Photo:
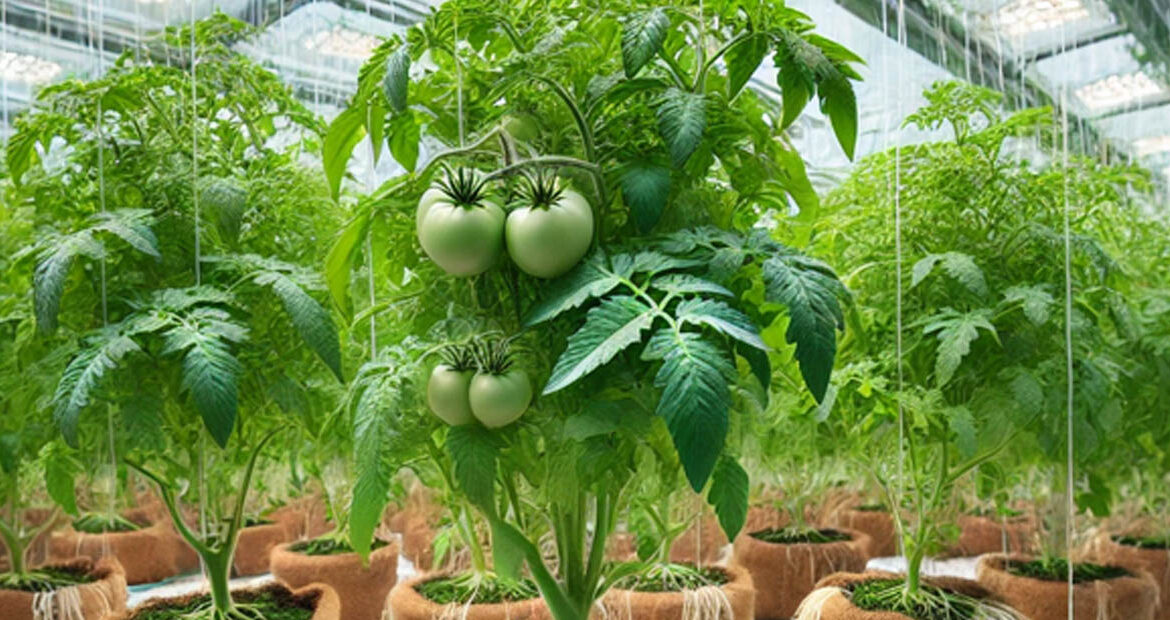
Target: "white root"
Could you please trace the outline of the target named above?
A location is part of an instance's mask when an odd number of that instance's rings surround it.
[[[99,606],[96,618],[103,618],[112,613],[113,606],[109,598],[109,593],[102,582],[59,588],[49,592],[41,592],[34,595],[32,610],[34,620],[87,620],[83,608],[83,602],[87,595]]]
[[[817,589],[812,592],[802,601],[795,614],[792,620],[821,620],[823,607],[830,598],[839,594],[843,596],[847,596],[846,590],[836,587],[825,587]]]
[[[718,586],[707,586],[692,590],[683,591],[683,612],[680,620],[734,620],[734,613],[726,593]]]

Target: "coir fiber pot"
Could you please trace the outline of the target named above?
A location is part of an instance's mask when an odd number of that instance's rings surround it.
[[[1170,548],[1145,548],[1120,543],[1117,538],[1103,537],[1095,543],[1093,557],[1100,563],[1120,566],[1132,572],[1144,571],[1149,574],[1157,585],[1160,593],[1159,604],[1154,616],[1158,620],[1170,620]]]
[[[157,582],[194,569],[198,566],[197,556],[168,523],[158,523],[152,526],[133,531],[97,533],[79,532],[71,528],[55,533],[52,539],[50,556],[55,562],[80,557],[100,558],[108,555],[117,559],[124,569],[126,582],[131,585]]]
[[[729,580],[722,585],[688,591],[670,592],[643,592],[613,588],[605,594],[600,603],[600,609],[591,615],[596,620],[690,620],[716,618],[723,620],[751,620],[756,617],[754,603],[756,596],[751,576],[746,569],[734,566],[724,569]]]
[[[866,550],[870,544],[869,537],[858,531],[846,529],[835,529],[850,539],[825,543],[774,543],[761,540],[746,532],[739,535],[734,543],[733,565],[741,566],[749,571],[756,590],[755,617],[761,620],[786,620],[792,616],[805,597],[812,591],[819,580],[836,572],[862,572],[866,564]]]
[[[816,589],[806,598],[795,616],[796,620],[804,618],[817,618],[821,620],[913,620],[910,616],[890,611],[874,611],[864,610],[854,605],[846,592],[856,585],[878,580],[903,580],[905,575],[876,571],[867,571],[862,573],[835,573],[826,577],[816,584]],[[933,577],[924,579],[923,584],[977,599],[990,599],[990,593],[976,582],[952,577]]]
[[[1008,562],[1026,562],[1034,558],[1019,554],[987,554],[980,558],[977,568],[977,581],[996,597],[1017,610],[1031,620],[1066,620],[1068,588],[1066,581],[1053,581],[1015,575],[1005,569]],[[1074,584],[1074,617],[1096,620],[1153,620],[1158,593],[1157,586],[1147,573],[1141,572],[1127,576]]]
[[[0,589],[0,617],[4,620],[34,620],[38,618],[81,618],[85,620],[101,620],[124,613],[127,595],[126,583],[122,567],[114,559],[107,559],[94,563],[90,558],[76,558],[66,562],[55,562],[46,566],[86,573],[95,581],[88,583],[60,588],[50,593],[39,594],[16,590]],[[38,608],[49,613],[37,614]]]
[[[272,521],[284,525],[294,540],[305,539],[313,539],[328,533],[332,528],[328,521],[325,503],[317,496],[306,496],[292,501],[278,508],[270,513],[267,518]]]
[[[430,580],[447,577],[447,573],[434,573],[398,583],[391,591],[388,602],[389,620],[438,620],[446,618],[464,620],[552,620],[552,616],[542,599],[538,598],[522,601],[499,603],[463,605],[437,603],[426,598],[417,591],[417,586]]]
[[[232,591],[233,600],[239,603],[246,603],[250,595],[271,592],[287,597],[304,608],[314,610],[309,620],[341,620],[340,603],[336,592],[328,585],[317,583],[299,589],[291,590],[282,584],[272,583],[257,588]],[[189,604],[193,599],[206,596],[205,591],[172,598],[150,599],[135,609],[118,616],[112,616],[116,620],[134,620],[147,610],[174,608],[181,608]]]
[[[887,557],[897,555],[897,533],[895,521],[892,514],[885,510],[863,510],[856,506],[834,510],[827,515],[824,522],[829,526],[846,528],[862,532],[870,537],[870,543],[866,550],[868,558],[881,557]]]
[[[293,537],[286,527],[279,523],[266,523],[257,525],[241,528],[236,549],[233,558],[233,576],[239,577],[257,575],[268,572],[271,551],[279,545],[291,541]]]
[[[1034,550],[1033,537],[1036,531],[1035,519],[1026,515],[1005,518],[964,515],[957,520],[961,533],[958,541],[949,551],[948,556],[976,556],[988,553],[1030,553]]]
[[[308,555],[291,550],[294,544],[283,544],[273,549],[270,559],[271,572],[280,581],[293,588],[303,587],[313,583],[324,583],[333,588],[340,600],[342,617],[346,620],[379,620],[382,616],[388,594],[396,582],[399,551],[397,543],[390,543],[375,550],[370,554],[368,566],[364,566],[358,554],[352,552],[327,555]]]

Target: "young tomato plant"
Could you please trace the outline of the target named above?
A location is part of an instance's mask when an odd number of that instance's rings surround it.
[[[660,460],[711,501],[729,537],[740,529],[746,512],[748,480],[727,437],[735,419],[732,389],[757,382],[770,386],[773,352],[760,337],[762,327],[783,325],[805,382],[817,400],[823,398],[832,369],[845,289],[828,266],[772,239],[759,218],[817,204],[802,163],[782,133],[815,94],[850,156],[857,131],[851,52],[815,34],[805,15],[771,3],[688,3],[668,7],[618,0],[587,7],[558,0],[535,8],[492,1],[448,2],[406,36],[380,45],[360,72],[357,94],[329,127],[324,166],[337,193],[351,151],[363,135],[387,142],[391,155],[409,171],[362,198],[327,259],[326,271],[337,306],[350,307],[349,274],[358,259],[390,276],[371,300],[371,311],[389,314],[376,338],[417,342],[428,373],[432,351],[470,340],[505,337],[511,344],[513,368],[541,387],[521,416],[449,426],[423,409],[421,394],[388,394],[382,390],[419,390],[423,382],[394,361],[361,374],[353,389],[393,401],[388,423],[362,413],[360,396],[354,420],[359,476],[351,517],[355,548],[368,548],[369,525],[381,511],[392,466],[430,457],[444,479],[490,525],[495,572],[514,579],[525,565],[557,620],[583,619],[621,573],[603,561],[607,538],[631,499],[626,491],[640,459]],[[446,179],[479,177],[509,211],[502,227],[507,255],[470,279],[452,279],[428,238],[434,174],[441,164],[480,173],[448,172]],[[781,68],[782,107],[744,86],[768,56]],[[447,146],[426,163],[416,161],[419,135]],[[511,414],[527,399],[522,384],[507,386]],[[556,561],[547,560],[536,542],[547,536],[556,544]],[[510,376],[481,359],[495,384]],[[359,252],[363,240],[386,252]],[[523,174],[537,175],[525,186],[513,182]],[[521,117],[537,127],[516,132]],[[470,408],[476,410],[473,379]]]
[[[45,337],[71,342],[51,400],[52,419],[69,445],[109,443],[134,468],[158,484],[177,531],[201,556],[211,588],[212,605],[199,613],[220,620],[245,614],[231,598],[228,579],[249,485],[262,449],[284,425],[282,407],[290,390],[309,400],[320,384],[342,378],[341,353],[332,317],[311,292],[324,289],[317,274],[302,265],[318,257],[312,241],[337,224],[324,209],[306,209],[306,205],[329,204],[325,181],[298,164],[300,145],[311,145],[320,125],[274,76],[231,50],[231,42],[250,33],[244,23],[219,15],[189,27],[169,31],[156,44],[168,47],[165,54],[127,50],[103,76],[89,83],[69,81],[41,90],[32,110],[20,117],[6,156],[18,203],[40,227],[20,256],[31,286],[36,326]],[[282,123],[306,139],[288,150],[269,148],[268,141]],[[200,501],[200,525],[191,525],[183,515],[175,489],[184,489]],[[196,70],[153,62],[153,58],[186,58],[197,57]],[[41,160],[36,143],[65,160],[62,166]],[[106,415],[84,415],[98,408]]]

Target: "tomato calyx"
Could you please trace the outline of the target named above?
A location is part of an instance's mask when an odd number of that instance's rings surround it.
[[[472,353],[479,373],[495,375],[505,375],[512,367],[514,362],[507,341],[492,341],[490,342],[478,342],[471,345]]]
[[[444,346],[440,352],[440,356],[444,364],[452,370],[459,372],[477,369],[477,364],[474,352],[471,347],[464,345],[453,345]]]
[[[537,172],[524,175],[524,180],[519,192],[524,201],[525,205],[533,208],[548,209],[563,196],[564,190],[559,184],[554,173],[547,170]]]
[[[449,198],[454,205],[469,208],[480,206],[485,193],[487,180],[474,169],[463,167],[453,170],[445,167],[445,176],[435,184]]]

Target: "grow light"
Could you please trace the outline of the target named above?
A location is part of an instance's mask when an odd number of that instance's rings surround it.
[[[1143,158],[1157,153],[1170,152],[1170,134],[1144,138],[1133,141],[1132,147],[1135,154],[1138,158]]]
[[[60,64],[41,58],[27,54],[5,51],[0,54],[0,76],[7,80],[29,84],[41,84],[50,81],[62,72],[62,68]]]
[[[1038,32],[1053,30],[1065,25],[1090,18],[1092,15],[1088,7],[1080,0],[1016,0],[999,9],[995,16],[995,21],[1009,35],[1022,36]]]
[[[304,44],[307,50],[319,52],[328,55],[353,59],[366,59],[380,43],[376,37],[339,26],[335,26],[331,29],[318,32],[307,36],[304,40]]]
[[[1075,93],[1080,102],[1088,109],[1095,112],[1121,107],[1155,96],[1165,94],[1166,89],[1142,71],[1109,76],[1078,88]]]

